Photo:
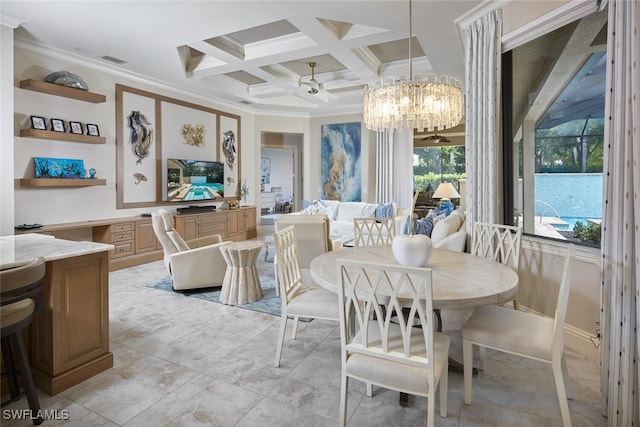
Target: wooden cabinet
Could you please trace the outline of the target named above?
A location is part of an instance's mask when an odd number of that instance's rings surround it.
[[[137,221],[135,224],[135,253],[138,254],[154,251],[162,248],[154,233],[150,219],[147,221]]]
[[[256,224],[257,220],[256,215],[256,210],[252,206],[247,208],[241,208],[239,212],[240,216],[239,223],[239,231],[244,232],[251,233],[252,231],[256,231]]]
[[[134,222],[127,222],[125,223],[115,224],[110,227],[110,243],[115,246],[111,256],[113,258],[119,258],[133,254],[135,249],[134,245],[135,239]]]
[[[115,248],[110,252],[109,259],[109,267],[110,271],[116,270],[162,259],[163,255],[162,249],[153,231],[151,223],[151,219],[135,217],[116,220],[109,224],[93,227],[93,240],[99,242],[113,244]]]
[[[234,210],[220,210],[215,212],[211,212],[195,214],[179,214],[175,215],[175,228],[185,240],[189,240],[216,234],[220,234],[224,240],[240,241],[257,237],[256,222],[256,209],[252,205]]]
[[[113,366],[113,355],[109,350],[109,306],[108,283],[108,258],[106,252],[96,253],[51,261],[47,262],[46,272],[43,284],[44,311],[34,322],[31,337],[31,360],[35,384],[42,390],[53,395]]]

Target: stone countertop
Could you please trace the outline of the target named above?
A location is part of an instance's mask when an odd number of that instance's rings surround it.
[[[114,249],[113,245],[87,241],[73,241],[55,238],[56,237],[34,233],[9,236],[0,236],[0,265],[29,261],[36,257],[40,256],[44,257],[46,261],[50,261],[106,251]]]

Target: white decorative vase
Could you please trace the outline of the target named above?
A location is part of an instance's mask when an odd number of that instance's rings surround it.
[[[432,243],[430,238],[423,234],[416,234],[414,235],[397,235],[393,238],[392,247],[393,254],[395,258],[400,264],[408,266],[420,267],[425,266],[431,255],[432,251]]]

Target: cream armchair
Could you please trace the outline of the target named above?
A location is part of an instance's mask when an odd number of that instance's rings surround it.
[[[172,278],[174,290],[182,290],[222,286],[227,265],[220,251],[220,246],[228,244],[231,242],[222,242],[222,237],[218,234],[197,239],[185,241],[175,229],[172,213],[165,209],[160,209],[152,214],[152,227],[163,248],[165,264]]]

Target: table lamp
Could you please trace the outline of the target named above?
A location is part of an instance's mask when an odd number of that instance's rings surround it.
[[[432,198],[436,199],[440,199],[438,206],[439,208],[448,207],[454,208],[455,207],[451,199],[454,198],[460,198],[460,195],[451,183],[447,182],[440,183],[432,197]]]

